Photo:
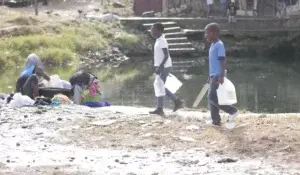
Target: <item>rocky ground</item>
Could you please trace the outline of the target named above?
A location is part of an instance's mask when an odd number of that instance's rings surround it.
[[[231,131],[223,127],[217,128],[205,125],[205,119],[209,114],[186,109],[176,113],[167,112],[165,117],[147,115],[149,109],[143,108],[118,106],[96,109],[80,106],[60,106],[58,107],[33,107],[13,109],[6,107],[1,107],[0,130],[0,174],[30,175],[35,174],[93,174],[97,175],[102,174],[192,174],[300,174],[300,155],[299,151],[300,145],[300,119],[296,114],[284,115],[266,115],[245,113],[241,115],[237,121],[237,127]]]

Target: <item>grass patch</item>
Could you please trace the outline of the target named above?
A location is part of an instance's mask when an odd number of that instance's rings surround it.
[[[84,56],[91,52],[95,52],[107,49],[110,47],[133,48],[140,45],[141,41],[138,36],[129,33],[118,23],[114,23],[106,24],[98,22],[89,22],[83,21],[79,22],[74,20],[60,20],[38,17],[19,16],[13,15],[13,17],[7,17],[8,19],[0,22],[5,28],[0,28],[0,52],[2,53],[0,57],[0,70],[10,67],[23,64],[26,57],[31,53],[35,53],[39,55],[44,62],[54,65],[62,65],[80,61],[80,56]]]

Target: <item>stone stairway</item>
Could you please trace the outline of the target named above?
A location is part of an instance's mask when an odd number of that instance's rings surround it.
[[[191,42],[188,41],[188,39],[180,26],[175,22],[170,21],[168,22],[162,22],[165,28],[165,32],[164,33],[167,40],[169,44],[169,51],[171,56],[174,57],[190,56],[196,54],[196,50],[193,46]],[[144,23],[143,26],[146,30],[150,33],[151,26],[155,23]]]

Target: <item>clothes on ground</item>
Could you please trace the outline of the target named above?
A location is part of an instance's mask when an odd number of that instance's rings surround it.
[[[238,8],[237,7],[235,3],[230,3],[228,4],[229,16],[236,16]]]
[[[88,102],[83,104],[86,106],[91,107],[107,107],[112,105],[108,102]]]
[[[51,105],[52,104],[52,100],[50,98],[46,97],[36,97],[34,105],[44,105],[42,106],[47,105]]]
[[[161,35],[161,37],[157,38],[154,46],[154,65],[155,67],[159,67],[162,62],[164,59],[165,55],[163,51],[164,48],[168,49],[168,44],[166,39],[164,35]],[[172,61],[170,55],[168,55],[168,58],[164,66],[165,68],[173,66],[172,65]]]
[[[163,68],[161,72],[160,71],[160,76],[163,82],[165,83],[168,75],[169,75],[170,71],[171,71],[171,67],[167,67],[169,68]],[[157,97],[157,107],[163,108],[164,104],[164,96],[159,96],[161,97]],[[165,89],[166,94],[172,101],[176,101],[178,98],[172,93],[167,89]]]
[[[221,67],[220,60],[225,59],[225,48],[223,42],[220,40],[219,40],[216,42],[211,44],[209,51],[209,76],[220,76],[221,74]]]
[[[9,104],[9,106],[14,107],[32,106],[35,102],[35,101],[28,97],[29,96],[23,95],[20,93],[15,93],[12,98],[12,99]]]
[[[55,95],[52,99],[52,103],[57,104],[72,104],[72,101],[66,96],[62,94],[59,94]]]

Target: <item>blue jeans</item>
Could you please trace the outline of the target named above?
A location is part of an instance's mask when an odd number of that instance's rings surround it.
[[[166,82],[167,77],[169,74],[171,70],[171,67],[167,67],[169,68],[163,68],[161,72],[160,71],[160,76],[164,83]],[[172,101],[176,101],[178,98],[172,93],[167,89],[165,89],[166,93],[166,94]],[[164,104],[164,96],[161,96],[157,98],[158,102],[157,100],[157,107],[159,107],[163,108]]]
[[[227,1],[222,1],[224,2],[221,2],[220,10],[223,16],[226,16],[227,12]]]
[[[218,76],[212,76],[210,79],[210,85],[208,95],[209,107],[212,120],[214,124],[220,124],[221,120],[219,112],[219,108],[220,109],[229,114],[233,114],[237,112],[237,108],[234,107],[230,105],[219,105],[218,103],[217,90],[219,86],[219,84],[217,84],[217,82],[219,78]]]

